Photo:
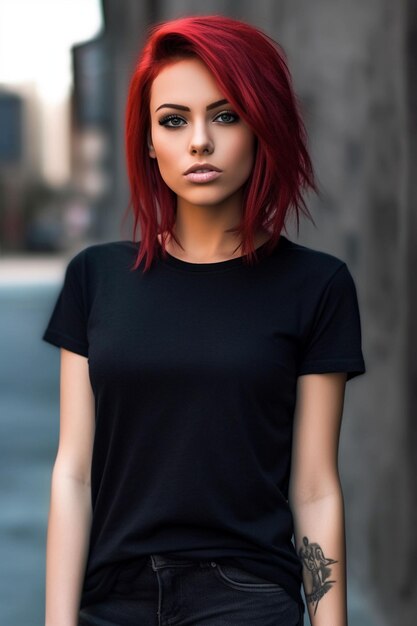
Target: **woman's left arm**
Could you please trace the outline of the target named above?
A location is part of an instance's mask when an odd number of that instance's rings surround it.
[[[302,564],[304,593],[312,626],[347,626],[346,559],[344,503],[338,468],[338,450],[346,381],[346,373],[326,373],[299,376],[297,382],[297,400],[294,418],[290,483],[289,488],[289,504],[294,518],[294,534],[296,550]]]

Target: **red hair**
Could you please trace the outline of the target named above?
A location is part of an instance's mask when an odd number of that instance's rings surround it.
[[[254,253],[253,234],[259,227],[267,229],[271,236],[266,249],[272,250],[278,241],[289,210],[294,209],[299,229],[299,210],[312,220],[301,194],[303,188],[311,188],[317,193],[312,164],[307,149],[307,136],[284,53],[280,45],[260,30],[244,22],[220,15],[188,16],[155,24],[147,29],[147,39],[138,60],[130,82],[126,110],[125,142],[130,194],[128,210],[132,209],[134,217],[133,239],[139,222],[141,230],[141,246],[134,268],[146,257],[144,271],[148,270],[157,251],[161,249],[156,236],[161,232],[167,232],[179,243],[173,232],[176,212],[176,194],[169,188],[161,177],[156,159],[150,158],[148,151],[148,134],[150,127],[150,92],[153,80],[166,65],[182,58],[197,57],[204,62],[213,75],[225,96],[256,136],[256,151],[253,169],[244,187],[242,219],[237,229],[230,229],[240,234],[244,254],[248,254],[247,260],[250,264]],[[165,242],[162,237],[162,248],[165,255]]]

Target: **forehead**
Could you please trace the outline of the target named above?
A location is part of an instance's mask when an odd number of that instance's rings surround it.
[[[150,100],[151,107],[153,112],[161,104],[167,102],[179,104],[187,104],[193,106],[205,105],[224,96],[217,83],[213,75],[206,65],[199,59],[183,59],[175,61],[162,69],[153,81],[151,89]]]

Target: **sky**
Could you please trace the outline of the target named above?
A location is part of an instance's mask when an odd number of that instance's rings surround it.
[[[91,39],[98,35],[103,28],[103,24],[100,0],[0,0],[0,83],[12,85],[21,83],[34,82],[43,100],[48,102],[61,101],[70,90],[72,83],[70,49],[72,45]]]

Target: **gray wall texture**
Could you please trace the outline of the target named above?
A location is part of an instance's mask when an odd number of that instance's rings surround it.
[[[298,242],[335,254],[346,261],[356,282],[362,321],[364,354],[368,373],[348,384],[340,445],[340,472],[344,491],[348,558],[348,586],[357,589],[377,625],[414,626],[416,618],[417,506],[416,500],[417,454],[417,364],[415,355],[417,328],[417,257],[416,176],[411,167],[417,161],[417,108],[416,104],[417,4],[403,0],[319,0],[207,1],[200,3],[185,0],[150,2],[104,0],[106,31],[112,53],[114,126],[113,133],[116,178],[113,209],[106,217],[109,237],[120,231],[121,215],[128,201],[123,142],[124,109],[129,78],[147,26],[153,22],[189,14],[219,13],[242,19],[262,28],[285,48],[309,135],[309,145],[322,196],[306,198],[317,228],[305,219],[301,224]],[[288,233],[296,240],[295,228]]]

